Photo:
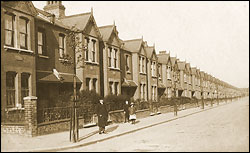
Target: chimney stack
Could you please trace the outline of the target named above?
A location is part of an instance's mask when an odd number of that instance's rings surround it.
[[[56,18],[60,18],[65,17],[65,8],[62,4],[62,1],[47,1],[47,5],[43,8],[44,10],[45,11],[55,15]]]

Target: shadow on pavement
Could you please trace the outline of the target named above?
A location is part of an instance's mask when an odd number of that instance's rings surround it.
[[[96,134],[100,133],[99,132],[97,129],[96,131],[94,131],[90,133],[79,138],[79,141],[81,141],[95,135]],[[108,133],[113,132],[115,130],[119,127],[119,125],[115,125],[117,126],[110,127],[105,130],[107,134]]]
[[[111,127],[106,130],[107,133],[113,132],[115,130],[120,126],[118,125]]]

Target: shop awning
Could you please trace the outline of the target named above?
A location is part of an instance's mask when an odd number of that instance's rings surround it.
[[[59,73],[59,77],[57,76],[52,72],[37,72],[36,74],[38,82],[43,82],[58,83],[73,83],[73,74]],[[76,77],[76,81],[77,83],[81,83],[81,82],[77,76]]]
[[[137,87],[136,83],[134,81],[130,80],[127,80],[122,83],[122,87]]]

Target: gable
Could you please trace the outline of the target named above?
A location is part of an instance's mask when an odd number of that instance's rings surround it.
[[[142,45],[139,51],[139,54],[146,56],[146,52],[143,46]]]
[[[152,56],[152,60],[157,60],[156,54],[154,50],[153,52]]]
[[[167,60],[168,61],[167,64],[168,66],[172,66],[171,60],[170,59],[170,55]]]
[[[109,40],[109,43],[115,46],[119,46],[120,48],[120,43],[118,39],[116,34],[113,32],[112,33],[112,34]]]
[[[91,19],[86,26],[85,29],[85,33],[91,36],[98,38],[99,36],[98,30],[95,25],[95,24]]]
[[[38,13],[35,8],[33,4],[31,3],[33,2],[27,1],[5,1],[3,4],[3,5],[19,11],[30,15],[33,16],[39,15],[38,14]]]

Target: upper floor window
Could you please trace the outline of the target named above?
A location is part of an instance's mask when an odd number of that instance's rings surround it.
[[[162,67],[159,63],[158,68],[159,74],[159,78],[163,77],[162,76]]]
[[[142,57],[142,72],[145,73],[145,59],[146,58]]]
[[[151,65],[152,75],[152,76],[156,76],[156,62],[154,60]]]
[[[89,52],[89,47],[88,46],[89,42],[89,38],[85,37],[85,44],[86,48],[85,53],[85,60],[88,61],[89,59],[89,54],[88,56]]]
[[[10,14],[5,14],[5,45],[14,47],[14,22],[15,16]]]
[[[186,74],[184,74],[184,82],[187,82]]]
[[[38,54],[43,55],[47,55],[46,51],[45,36],[45,30],[44,29],[40,29],[39,27],[38,32]]]
[[[63,34],[59,34],[59,51],[60,57],[62,57],[66,54],[65,45],[65,35]]]
[[[7,107],[13,107],[15,106],[16,88],[16,73],[14,72],[7,72],[6,75],[6,93]]]
[[[110,68],[112,64],[111,63],[111,62],[112,48],[110,46],[108,49],[108,64]]]
[[[130,71],[130,64],[129,59],[129,55],[124,56],[126,57],[126,63],[125,68],[126,66],[126,71]]]
[[[171,80],[171,76],[170,71],[171,73],[171,67],[169,66],[167,66],[167,79],[170,80]]]
[[[117,68],[118,66],[118,59],[117,61],[118,58],[117,53],[118,55],[118,50],[116,49],[114,49],[114,68]]]
[[[142,58],[143,57],[139,56],[139,64],[140,72],[142,72]]]
[[[20,38],[20,48],[23,49],[28,49],[28,20],[24,18],[21,17],[19,21],[19,27],[20,31],[19,33],[20,35],[19,34]]]
[[[95,62],[96,60],[96,40],[92,40],[92,62]]]

